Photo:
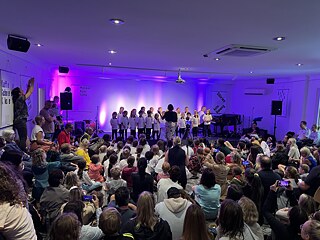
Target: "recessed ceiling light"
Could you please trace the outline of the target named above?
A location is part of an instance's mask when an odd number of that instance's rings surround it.
[[[219,58],[215,58],[216,61],[222,60]]]
[[[281,41],[285,40],[285,37],[276,37],[272,39],[276,41]]]
[[[107,51],[111,54],[116,54],[118,52],[114,50],[112,50]]]
[[[112,64],[110,61],[108,65],[111,66]]]
[[[33,44],[36,45],[38,47],[42,47],[43,45],[39,43],[35,43],[37,44]]]
[[[252,71],[248,72],[251,74],[254,72]]]
[[[124,21],[121,19],[110,19],[109,21],[115,25],[120,25],[124,24]]]
[[[296,65],[300,67],[300,66],[304,65],[301,63],[297,63]]]

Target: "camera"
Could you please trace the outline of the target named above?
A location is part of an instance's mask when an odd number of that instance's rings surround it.
[[[84,200],[82,201],[89,201],[89,202],[93,200],[93,196],[91,195],[83,195],[82,199]]]
[[[288,187],[290,183],[291,182],[286,180],[282,180],[278,182],[278,186],[283,187]]]

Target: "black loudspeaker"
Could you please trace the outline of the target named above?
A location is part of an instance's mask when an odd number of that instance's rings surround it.
[[[8,49],[16,51],[25,52],[27,52],[28,51],[30,46],[30,42],[25,38],[17,36],[12,35],[8,35],[7,42]]]
[[[282,101],[272,101],[272,106],[271,115],[282,115]]]
[[[64,93],[60,93],[60,98],[61,110],[72,110],[72,93],[70,92],[62,92]]]
[[[60,66],[59,67],[59,73],[68,73],[69,72],[69,68],[68,67]]]
[[[274,84],[275,83],[275,79],[273,78],[268,78],[266,82],[268,84]]]

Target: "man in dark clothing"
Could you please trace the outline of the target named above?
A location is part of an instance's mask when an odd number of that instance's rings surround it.
[[[313,196],[314,196],[315,193],[320,186],[320,165],[315,167],[310,171],[310,172],[306,179],[299,184],[299,188],[303,191],[305,191],[308,195]]]
[[[168,162],[169,162],[170,166],[178,166],[180,169],[180,174],[181,172],[180,178],[178,181],[183,188],[185,189],[187,182],[186,170],[186,166],[188,166],[189,162],[188,156],[186,154],[184,150],[180,147],[181,143],[181,139],[178,137],[177,136],[174,140],[174,146],[166,152],[165,157],[165,161]]]

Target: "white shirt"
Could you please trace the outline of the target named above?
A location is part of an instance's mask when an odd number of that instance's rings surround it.
[[[306,128],[307,129],[301,129],[299,130],[297,139],[300,139],[301,140],[309,137],[311,132],[310,133],[310,129]]]
[[[181,129],[186,128],[186,120],[184,118],[180,118],[179,120],[178,118],[178,124],[179,128],[183,128]]]
[[[31,139],[29,140],[34,141],[38,140],[37,139],[36,136],[38,132],[42,132],[43,136],[44,139],[44,132],[42,128],[38,125],[35,125],[33,129],[32,128]]]
[[[122,113],[118,113],[117,117],[118,121],[118,124],[121,124],[123,115]]]
[[[145,121],[143,117],[138,117],[137,119],[137,123],[138,129],[146,128],[145,127]]]
[[[199,116],[197,117],[192,117],[192,127],[198,127],[200,123],[200,121]]]
[[[126,117],[122,116],[121,121],[121,122],[123,129],[128,129],[129,124],[129,120],[127,116]]]
[[[110,123],[111,126],[113,130],[118,129],[118,119],[117,118],[113,119],[115,118],[111,118]]]
[[[188,147],[185,145],[181,147],[185,152],[186,154],[189,158],[193,155],[194,155],[194,153],[193,149],[189,146]]]
[[[175,187],[179,189],[183,189],[182,186],[177,183],[173,182],[170,178],[166,178],[164,179],[160,179],[160,180],[157,185],[158,193],[157,203],[162,202],[163,200],[168,198],[167,193],[168,189],[172,187]]]
[[[156,120],[158,119],[154,119],[154,126],[153,127],[154,131],[159,131],[160,129],[160,122],[161,124],[160,119]]]
[[[206,114],[202,111],[199,111],[198,116],[199,114],[200,124],[203,123],[203,116]]]
[[[159,160],[159,156],[155,155],[149,162],[147,166],[146,172],[150,174],[153,172],[154,172],[156,166]]]
[[[152,117],[146,117],[145,120],[145,124],[146,128],[150,128],[148,129],[152,128],[152,125],[154,121]]]
[[[210,114],[205,114],[203,117],[204,126],[205,125],[210,125],[212,120],[212,115]]]
[[[129,120],[130,130],[136,130],[137,122],[136,121],[136,117],[130,117]]]

